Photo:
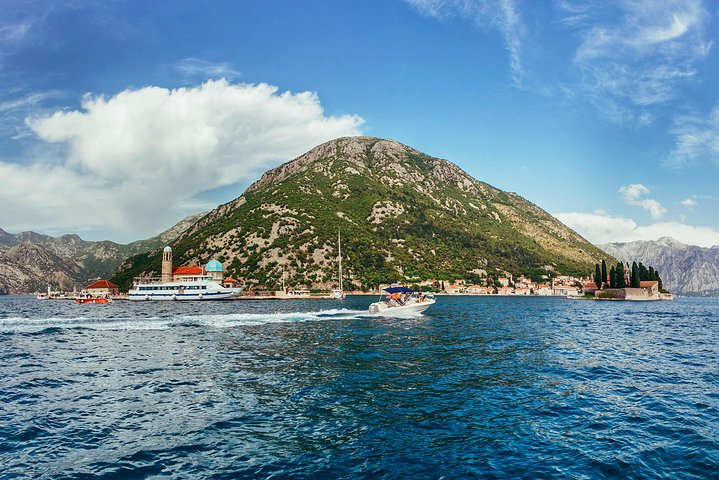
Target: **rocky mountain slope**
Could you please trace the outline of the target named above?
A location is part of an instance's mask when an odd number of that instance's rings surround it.
[[[664,287],[676,294],[711,296],[719,296],[719,246],[708,248],[683,244],[669,237],[663,237],[656,241],[637,241],[626,243],[612,243],[600,245],[602,249],[623,261],[640,261],[646,265],[652,265],[659,271],[663,280]]]
[[[119,265],[128,257],[163,246],[176,238],[204,214],[198,214],[186,218],[168,230],[150,239],[124,244],[107,241],[92,242],[83,240],[77,235],[72,234],[55,237],[29,232],[10,234],[0,228],[0,294],[15,293],[27,293],[46,290],[48,283],[55,289],[70,290],[76,285],[80,287],[89,279],[98,277],[105,278],[111,277]]]
[[[432,157],[394,141],[368,137],[350,137],[327,142],[292,161],[266,173],[240,197],[210,212],[172,243],[176,265],[204,263],[214,257],[223,262],[228,272],[259,288],[277,288],[284,274],[287,284],[326,288],[334,283],[337,231],[343,232],[343,261],[352,282],[358,286],[391,281],[409,282],[425,279],[469,278],[479,281],[480,277],[523,273],[536,277],[553,272],[588,274],[594,263],[608,256],[543,210],[516,194],[504,192],[473,178],[452,163]],[[160,251],[131,258],[114,280],[126,286],[133,276],[160,271]]]

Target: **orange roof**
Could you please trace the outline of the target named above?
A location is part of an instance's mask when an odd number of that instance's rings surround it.
[[[651,287],[658,283],[658,281],[641,281],[640,283],[640,287],[643,288]]]
[[[584,287],[592,287],[596,288],[597,286],[597,284],[593,282],[589,282],[584,284]]]
[[[228,277],[224,279],[225,284],[226,283],[238,283],[236,282],[238,281],[231,277]]]
[[[204,275],[205,271],[203,267],[199,266],[183,266],[177,267],[173,270],[173,275]]]
[[[114,288],[120,288],[115,284],[107,280],[99,280],[84,288],[88,289],[107,288],[109,289]]]

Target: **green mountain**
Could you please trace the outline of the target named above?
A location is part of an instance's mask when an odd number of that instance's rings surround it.
[[[333,284],[336,270],[337,232],[342,232],[343,263],[352,283],[367,287],[382,282],[466,278],[479,282],[480,277],[524,273],[534,278],[554,274],[588,274],[596,261],[613,259],[540,208],[515,193],[507,193],[475,179],[450,162],[434,158],[395,141],[366,137],[349,137],[327,142],[263,175],[238,198],[211,211],[171,244],[176,265],[203,264],[214,257],[223,263],[227,272],[256,288],[277,288],[284,273],[287,284],[326,288]],[[134,276],[160,272],[160,250],[129,258],[114,280],[126,287]]]

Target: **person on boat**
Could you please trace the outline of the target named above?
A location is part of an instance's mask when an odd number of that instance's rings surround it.
[[[418,298],[417,301],[419,303],[426,301],[426,295],[424,293],[420,293]]]
[[[402,306],[406,303],[405,302],[401,293],[399,292],[395,292],[393,295],[393,297],[397,303],[401,306]]]

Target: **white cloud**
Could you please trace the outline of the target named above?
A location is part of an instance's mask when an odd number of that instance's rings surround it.
[[[665,160],[666,166],[679,167],[689,164],[700,162],[711,162],[719,164],[719,104],[705,117],[698,115],[690,115],[676,116],[672,132],[675,136],[675,143],[674,147]]]
[[[464,0],[404,0],[421,14],[427,17],[442,20],[452,17],[458,17],[470,21],[480,28],[492,28],[498,30],[501,34],[510,57],[510,66],[513,82],[520,85],[524,74],[522,63],[522,39],[524,35],[524,27],[519,10],[514,0],[501,0],[497,1],[487,0],[468,1]]]
[[[627,242],[639,240],[655,240],[667,236],[686,244],[708,247],[719,245],[719,232],[711,227],[693,226],[677,222],[662,222],[641,226],[631,219],[620,217],[613,217],[603,212],[587,213],[573,212],[569,213],[556,213],[554,216],[594,244],[599,244],[615,242]]]
[[[619,192],[626,204],[643,208],[649,212],[653,218],[660,218],[666,214],[666,209],[657,201],[653,199],[640,198],[650,193],[648,188],[641,184],[631,184],[620,187]]]
[[[697,75],[696,65],[707,56],[712,45],[705,37],[705,26],[708,16],[700,0],[661,0],[650,2],[624,0],[617,3],[587,1],[576,3],[565,2],[557,4],[570,20],[562,23],[580,33],[581,44],[575,52],[574,62],[582,74],[582,88],[596,106],[609,118],[620,123],[629,122],[642,125],[648,108],[675,99],[681,86],[693,81]]]
[[[690,197],[692,198],[687,198],[681,201],[680,203],[684,206],[688,208],[692,208],[696,206],[697,206],[698,202],[695,197]]]
[[[145,237],[178,216],[176,209],[191,202],[199,192],[254,179],[261,170],[288,160],[323,142],[340,136],[357,135],[363,120],[355,115],[326,116],[316,94],[309,92],[278,92],[277,87],[265,84],[232,84],[223,79],[191,88],[170,89],[155,87],[127,90],[110,97],[86,95],[80,110],[55,112],[51,115],[29,118],[26,123],[42,141],[60,146],[61,156],[46,155],[25,165],[0,163],[0,171],[5,184],[14,187],[0,192],[0,201],[4,206],[0,215],[0,225],[11,231],[42,226],[46,229],[104,229],[122,233],[125,239]],[[48,144],[48,151],[58,150]]]

